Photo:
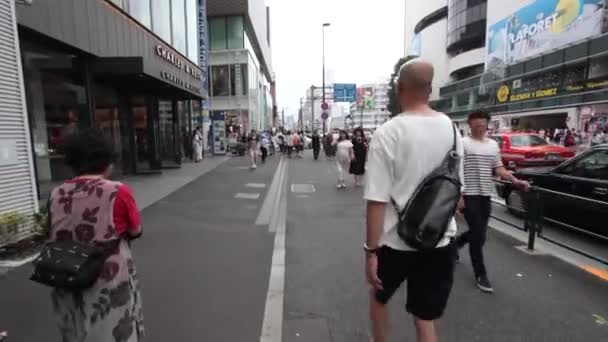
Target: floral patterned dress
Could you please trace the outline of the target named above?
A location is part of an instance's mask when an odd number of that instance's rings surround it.
[[[120,237],[116,232],[113,219],[114,204],[121,183],[100,179],[92,179],[81,182],[67,182],[53,190],[49,205],[51,218],[50,241],[72,240],[87,244],[99,245],[120,239],[120,243],[114,254],[107,259],[100,277],[91,288],[78,292],[70,292],[58,289],[54,289],[51,295],[55,314],[57,319],[63,342],[140,342],[144,332],[141,299],[135,266],[128,241]]]

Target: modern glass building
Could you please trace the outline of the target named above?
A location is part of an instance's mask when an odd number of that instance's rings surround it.
[[[60,1],[34,1],[31,5],[17,4],[17,19],[25,88],[34,155],[35,172],[41,196],[45,197],[53,183],[72,176],[65,163],[62,146],[67,135],[85,127],[99,127],[114,143],[117,160],[116,169],[119,174],[156,173],[167,167],[178,167],[182,161],[186,133],[201,121],[201,101],[207,97],[203,81],[207,72],[198,66],[200,42],[198,20],[198,0],[64,0]]]
[[[226,120],[226,126],[243,133],[252,129],[265,130],[274,127],[276,108],[273,92],[274,82],[271,60],[269,8],[264,5],[264,0],[246,1],[235,1],[228,6],[223,0],[207,0],[208,8],[210,83],[209,89],[211,116],[215,113],[223,113]]]

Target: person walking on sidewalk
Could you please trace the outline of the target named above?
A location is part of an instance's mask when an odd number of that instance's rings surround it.
[[[142,234],[141,218],[131,188],[121,183],[109,180],[113,169],[113,148],[100,131],[89,129],[72,136],[65,142],[65,152],[66,162],[77,176],[57,187],[52,191],[49,203],[49,242],[72,241],[91,246],[102,246],[118,243],[115,252],[107,258],[100,275],[92,287],[76,291],[69,291],[57,288],[51,294],[54,312],[63,341],[71,342],[125,341],[134,342],[141,341],[144,333],[142,304],[136,269],[131,250],[131,241]]]
[[[270,140],[271,138],[270,134],[266,132],[263,132],[261,136],[261,142],[260,147],[262,162],[264,164],[268,154],[271,144]]]
[[[434,74],[432,64],[416,59],[403,65],[399,71],[398,84],[398,100],[404,112],[378,128],[370,145],[366,186],[363,197],[367,200],[367,238],[364,246],[367,279],[371,287],[370,314],[374,342],[385,342],[388,334],[389,314],[387,303],[407,278],[407,299],[406,310],[413,316],[418,342],[434,342],[438,340],[434,322],[442,316],[452,287],[456,255],[456,247],[451,242],[456,233],[456,223],[452,217],[444,235],[435,247],[429,250],[416,250],[407,245],[397,232],[398,213],[391,203],[392,198],[398,206],[404,207],[412,197],[414,192],[429,174],[442,164],[447,152],[456,144],[456,153],[462,156],[462,145],[460,136],[447,115],[432,110],[428,104]]]
[[[194,162],[198,162],[202,161],[203,157],[203,137],[202,130],[200,126],[198,126],[195,130],[193,136],[192,143],[194,155]]]
[[[353,138],[352,142],[353,144],[354,158],[351,162],[349,172],[354,175],[355,183],[356,187],[361,187],[365,171],[365,165],[367,156],[368,146],[367,142],[365,138],[363,129],[359,126],[353,133]]]
[[[346,188],[345,181],[345,173],[348,172],[351,162],[354,158],[353,144],[349,138],[348,133],[344,130],[340,130],[339,137],[336,143],[336,161],[338,176],[338,181],[337,188],[342,189]]]
[[[319,155],[320,151],[321,143],[321,138],[317,130],[315,130],[312,136],[312,143],[311,141],[313,152],[313,156],[315,161],[318,160]]]
[[[503,166],[499,147],[496,141],[487,137],[487,132],[490,115],[482,111],[475,111],[468,116],[468,123],[471,130],[471,136],[463,138],[464,154],[464,183],[463,196],[459,205],[460,210],[464,212],[464,216],[468,226],[468,231],[460,235],[456,240],[458,247],[461,248],[469,242],[469,252],[473,267],[477,287],[482,291],[489,293],[493,292],[493,288],[488,278],[483,255],[483,246],[486,240],[486,235],[491,209],[491,197],[494,192],[494,175],[498,176],[512,182],[515,187],[525,190],[529,187],[528,182],[516,178]]]
[[[257,167],[257,163],[256,165],[259,146],[259,138],[255,130],[252,130],[247,139],[248,143],[248,147],[249,155],[251,159],[251,169],[256,169]]]

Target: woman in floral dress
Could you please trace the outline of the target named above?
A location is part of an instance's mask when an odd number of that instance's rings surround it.
[[[92,287],[78,292],[71,292],[55,288],[52,293],[53,306],[63,342],[140,342],[144,333],[141,299],[137,278],[137,274],[130,247],[130,241],[140,236],[142,231],[140,215],[131,190],[127,186],[109,179],[112,172],[113,150],[100,131],[86,130],[68,138],[65,145],[66,162],[78,176],[53,189],[49,203],[50,226],[49,241],[72,240],[91,245],[103,246],[119,240],[118,246],[113,254],[108,258],[98,279]]]

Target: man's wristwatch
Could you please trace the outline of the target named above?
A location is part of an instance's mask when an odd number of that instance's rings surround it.
[[[364,243],[363,246],[364,251],[368,254],[372,254],[374,255],[378,253],[379,247],[372,248],[367,245],[367,243]]]

